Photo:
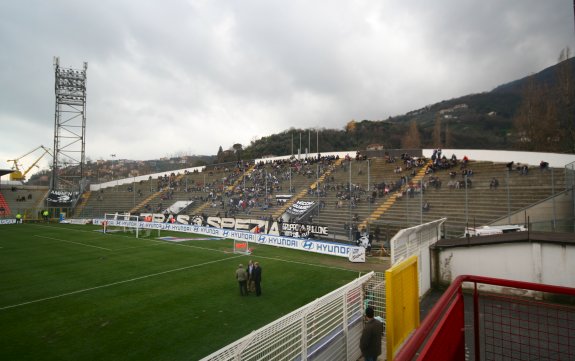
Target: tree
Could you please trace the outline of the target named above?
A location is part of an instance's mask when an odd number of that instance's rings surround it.
[[[572,62],[570,61],[571,53],[570,49],[567,47],[561,51],[559,56],[556,77],[557,75],[557,97],[558,109],[562,110],[558,113],[558,126],[563,131],[559,133],[559,151],[575,153],[575,88],[573,78]]]
[[[545,84],[541,85],[536,83],[534,76],[530,76],[523,90],[523,99],[518,111],[514,119],[515,128],[517,133],[520,148],[532,151],[550,151],[554,150],[557,140],[558,131],[557,124],[557,109],[549,94],[549,89]]]
[[[442,148],[441,135],[441,115],[437,112],[435,119],[435,120],[432,137],[433,141],[432,147],[435,148]]]
[[[446,122],[445,127],[445,142],[444,146],[447,148],[449,148],[453,147],[452,133],[449,130],[448,122]]]
[[[223,149],[221,145],[220,146],[218,150],[216,158],[217,158],[216,161],[218,163],[222,163],[223,161]]]
[[[232,146],[232,147],[236,156],[236,160],[238,161],[242,159],[241,158],[243,148],[242,144],[238,143],[237,143]]]
[[[356,124],[355,120],[351,120],[351,121],[347,123],[345,127],[345,131],[349,133],[354,133],[356,129],[357,123]]]
[[[403,149],[417,149],[421,148],[421,143],[419,131],[416,121],[412,120],[409,127],[407,132],[402,139],[401,143]]]

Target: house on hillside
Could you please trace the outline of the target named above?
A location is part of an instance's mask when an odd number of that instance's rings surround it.
[[[367,146],[366,150],[371,151],[385,150],[384,149],[384,145],[382,144],[371,144]]]

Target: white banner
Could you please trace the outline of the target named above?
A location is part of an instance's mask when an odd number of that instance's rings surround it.
[[[325,237],[329,236],[328,231],[328,227],[326,226],[311,225],[298,223],[281,223],[282,231],[284,236],[293,236],[308,237],[308,236],[312,238],[316,236],[321,236]],[[303,225],[304,229],[301,229]]]
[[[356,248],[352,249],[350,253],[348,258],[350,262],[357,263],[364,263],[365,261],[365,248],[361,247],[354,247]]]
[[[93,221],[90,219],[69,219],[65,221],[70,224],[81,224],[83,225],[88,224],[89,224]],[[62,221],[61,223],[63,223]]]
[[[303,214],[313,207],[315,203],[315,201],[305,201],[299,200],[290,206],[287,210],[288,213],[294,215],[299,215]]]
[[[147,229],[166,230],[180,232],[192,233],[238,240],[244,240],[258,244],[270,245],[299,250],[336,256],[345,257],[351,260],[350,254],[356,254],[364,249],[360,247],[337,243],[317,241],[313,240],[254,233],[243,231],[194,225],[171,223],[145,222],[141,221],[116,220],[107,220],[109,226],[129,227],[143,229]],[[94,225],[101,225],[104,219],[92,219]]]
[[[16,219],[0,219],[0,224],[17,224]]]

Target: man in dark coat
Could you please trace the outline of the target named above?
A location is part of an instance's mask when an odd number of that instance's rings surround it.
[[[374,309],[371,307],[367,307],[365,312],[366,320],[360,341],[360,348],[365,361],[376,361],[381,352],[381,341],[383,333],[383,325],[381,322],[374,318]]]
[[[260,266],[259,267],[259,262],[255,262],[254,264],[254,268],[252,272],[252,279],[255,285],[256,292],[256,296],[260,296],[261,294],[261,285],[260,285],[262,278],[262,270]]]

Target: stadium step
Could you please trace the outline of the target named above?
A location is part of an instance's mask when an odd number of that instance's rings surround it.
[[[92,192],[90,191],[86,191],[86,192],[82,194],[80,202],[74,210],[74,216],[77,217],[82,214],[82,210],[83,211],[91,196]]]
[[[396,202],[397,198],[395,195],[392,195],[358,226],[358,230],[367,227],[368,222],[372,222],[377,220],[379,218]],[[420,182],[426,174],[426,170],[428,166],[432,164],[432,160],[428,160],[428,162],[423,166],[422,166],[418,172],[411,181],[414,185]],[[409,184],[405,184],[400,190],[401,192],[405,191]]]
[[[290,206],[294,204],[299,200],[306,196],[308,192],[308,189],[304,188],[294,197],[291,198],[289,202],[288,202],[273,213],[272,217],[275,219],[279,218]],[[329,169],[325,172],[314,182],[309,186],[309,189],[317,189],[320,183],[324,181],[332,172],[332,170],[337,168],[342,162],[344,158],[340,158],[335,161],[333,168]]]
[[[255,168],[255,164],[252,164],[242,175],[242,176],[237,178],[232,185],[230,185],[226,188],[230,191],[232,191],[239,185],[243,182],[244,178],[245,177],[251,173]]]
[[[0,216],[5,217],[3,216],[7,216],[11,214],[11,211],[9,206],[1,191],[0,194]]]
[[[158,191],[150,195],[130,210],[129,213],[136,213],[140,209],[153,200],[167,192],[167,188],[162,190]]]

